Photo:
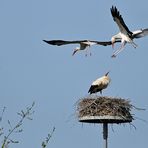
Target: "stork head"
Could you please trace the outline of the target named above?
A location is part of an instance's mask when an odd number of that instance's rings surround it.
[[[73,52],[72,56],[74,56],[76,52],[80,50],[80,48],[78,47],[76,47]]]
[[[112,37],[111,40],[113,50],[114,48],[114,44],[116,40],[115,37]]]

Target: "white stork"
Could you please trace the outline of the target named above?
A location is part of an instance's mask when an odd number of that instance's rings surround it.
[[[88,48],[93,45],[101,45],[105,46],[112,45],[112,42],[110,41],[102,42],[98,41],[86,40],[80,40],[72,41],[58,40],[52,40],[46,41],[48,40],[42,40],[45,42],[52,45],[57,45],[58,46],[70,44],[80,44],[80,47],[76,47],[74,50],[73,54],[71,55],[74,55],[77,51],[86,50],[84,49]],[[121,42],[119,41],[114,41],[117,42]],[[91,56],[91,53],[90,54]]]
[[[114,48],[114,43],[118,41],[121,41],[121,47],[114,52],[112,56],[112,57],[116,57],[117,55],[118,54],[123,50],[126,43],[131,43],[135,49],[137,46],[133,41],[134,38],[140,38],[145,36],[148,35],[148,28],[144,29],[142,29],[131,32],[126,25],[122,17],[116,7],[112,6],[111,11],[111,12],[113,19],[117,24],[119,28],[120,32],[112,37],[111,40],[113,48]]]
[[[97,79],[93,82],[92,83],[88,91],[88,93],[91,93],[89,94],[100,92],[100,94],[102,94],[102,90],[106,88],[107,88],[107,87],[109,84],[111,80],[108,75],[109,73],[108,71],[105,75],[100,78]]]

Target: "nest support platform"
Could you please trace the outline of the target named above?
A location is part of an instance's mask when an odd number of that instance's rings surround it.
[[[79,118],[79,122],[90,123],[118,123],[116,124],[123,123],[128,123],[132,122],[132,119],[130,118],[123,118],[119,116],[111,116],[105,115],[107,116],[87,116],[81,117]]]
[[[93,98],[90,96],[86,97],[81,99],[80,100],[77,105],[77,110],[79,122],[90,123],[98,123],[103,124],[103,132],[104,148],[108,148],[108,124],[111,123],[127,123],[132,122],[133,118],[134,119],[130,112],[133,106],[131,105],[129,100],[124,99],[120,98],[116,98],[103,96],[94,96]]]

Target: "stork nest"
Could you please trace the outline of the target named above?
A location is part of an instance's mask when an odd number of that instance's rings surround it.
[[[90,117],[91,116],[110,116],[119,117],[123,119],[123,120],[127,120],[132,121],[134,119],[130,112],[133,106],[131,105],[129,100],[127,100],[120,98],[115,98],[103,96],[97,96],[94,98],[93,99],[90,95],[89,97],[81,99],[80,100],[78,103],[77,108],[78,113],[78,117],[79,119],[86,116]]]

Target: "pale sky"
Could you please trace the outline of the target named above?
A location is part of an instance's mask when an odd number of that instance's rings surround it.
[[[19,0],[7,1],[0,0],[0,42],[1,40],[0,49],[0,101],[1,99],[0,108],[6,107],[3,122],[0,124],[7,129],[7,120],[9,119],[13,126],[19,118],[17,112],[29,106],[35,101],[33,121],[26,120],[23,125],[23,133],[11,135],[13,139],[19,140],[20,144],[11,144],[10,148],[40,148],[43,141],[54,125],[56,130],[48,146],[52,148],[69,148],[81,147],[90,148],[90,147],[97,148],[103,146],[102,133],[102,125],[81,124],[75,115],[76,103],[79,99],[88,95],[87,92],[93,80],[101,76],[109,70],[112,81],[109,87],[103,91],[103,95],[108,96],[115,96],[131,100],[132,104],[138,107],[148,109],[148,93],[147,89],[148,77],[148,43],[148,37],[143,38],[135,41],[138,46],[136,50],[130,45],[126,45],[125,50],[118,55],[116,59],[111,58],[113,51],[112,47],[92,46],[91,48],[92,56],[85,57],[85,52],[80,52],[72,56],[73,49],[78,45],[68,45],[59,47],[46,44],[41,40],[45,39],[49,40],[56,39],[72,40],[89,39],[101,41],[109,41],[114,34],[118,33],[118,28],[111,16],[110,9],[114,4],[117,7],[122,15],[125,22],[131,31],[148,27],[147,15],[148,11],[147,7],[148,3],[146,0],[136,1],[129,1],[105,0],[101,1],[95,0],[90,1],[82,0],[29,0],[21,1]],[[137,148],[144,147],[148,145],[147,139],[148,135],[148,124],[136,118],[132,123],[137,129],[132,128],[129,124],[121,125],[114,125],[109,127],[109,148],[120,147],[120,148],[131,147]],[[135,117],[148,121],[147,111],[142,111],[132,110]]]

